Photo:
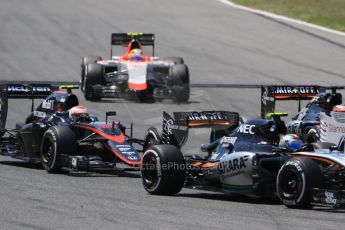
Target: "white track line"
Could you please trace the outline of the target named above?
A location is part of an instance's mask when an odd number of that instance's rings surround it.
[[[272,18],[286,21],[298,24],[323,31],[335,34],[342,36],[345,36],[345,33],[335,30],[320,26],[306,22],[299,20],[293,19],[288,17],[275,14],[260,10],[254,9],[236,4],[230,1],[226,0],[216,0],[222,3],[226,4],[234,8],[240,9],[245,11]]]

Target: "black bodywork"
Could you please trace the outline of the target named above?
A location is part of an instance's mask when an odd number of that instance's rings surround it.
[[[180,150],[187,141],[189,129],[194,128],[207,127],[211,128],[210,143],[201,145],[201,152],[206,152],[207,157],[201,157],[202,153],[198,153],[190,155],[184,155],[187,167],[185,187],[196,188],[217,191],[222,191],[222,185],[219,180],[221,171],[221,158],[231,153],[245,151],[254,153],[252,169],[253,187],[250,194],[260,196],[273,196],[275,192],[276,177],[279,169],[288,158],[287,154],[290,150],[278,148],[279,136],[286,133],[285,123],[279,119],[278,115],[276,120],[260,119],[251,120],[241,123],[238,112],[218,111],[203,111],[201,112],[175,112],[173,118],[167,113],[163,111],[163,131],[161,135],[155,128],[150,128],[146,134],[146,143],[175,145]]]
[[[98,121],[98,117],[91,117],[73,122],[69,118],[68,110],[73,107],[79,105],[78,97],[69,91],[71,87],[67,87],[69,92],[60,91],[58,86],[45,84],[29,85],[16,85],[17,91],[12,91],[14,84],[1,85],[1,116],[2,126],[0,140],[0,154],[31,162],[42,162],[42,139],[47,132],[51,132],[53,127],[65,127],[73,133],[74,143],[77,147],[74,151],[67,154],[61,154],[60,160],[62,168],[67,168],[75,170],[102,170],[115,169],[116,163],[121,162],[131,166],[138,167],[141,162],[140,150],[134,148],[133,144],[136,143],[142,145],[143,141],[131,137],[125,134],[126,128],[119,122],[114,122],[110,123]],[[10,98],[28,98],[33,100],[37,98],[45,98],[36,109],[33,110],[22,123],[17,123],[14,129],[5,129],[8,101]],[[37,87],[45,87],[46,91],[41,93],[37,92]],[[115,112],[107,112],[107,115],[115,115]]]
[[[279,196],[285,205],[289,207],[309,208],[313,205],[329,206],[337,208],[344,207],[345,201],[344,195],[345,181],[344,165],[338,163],[328,155],[333,154],[339,156],[339,147],[321,143],[307,144],[297,151],[292,149],[278,147],[280,136],[286,134],[286,127],[284,122],[280,120],[280,115],[273,116],[273,120],[263,119],[255,119],[240,123],[238,113],[222,111],[206,111],[202,112],[176,112],[172,118],[167,112],[163,112],[163,131],[161,135],[154,127],[148,130],[146,136],[146,142],[156,147],[147,146],[148,150],[144,153],[142,169],[143,183],[146,190],[152,194],[174,194],[180,191],[183,186],[188,188],[217,191],[223,191],[227,189],[222,182],[222,176],[233,175],[242,175],[248,172],[253,185],[240,188],[231,187],[232,192],[263,197]],[[215,135],[220,132],[218,139],[206,145],[201,145],[201,151],[209,153],[207,157],[201,157],[199,153],[191,155],[182,155],[181,151],[172,151],[167,156],[163,150],[164,145],[173,145],[181,150],[188,137],[188,129],[198,127],[217,127]],[[160,172],[161,179],[170,178],[167,183],[172,184],[183,179],[184,183],[180,188],[177,183],[173,193],[163,190],[163,184],[160,192],[149,186],[156,183],[154,178],[158,178],[157,173],[151,173],[152,167],[146,167],[153,164],[157,161],[152,159],[151,149],[153,149],[160,158],[160,164],[152,168],[159,167],[163,164],[173,163],[174,168],[164,174],[163,167]],[[180,157],[171,158],[175,154],[182,157],[184,161],[178,160]],[[286,190],[287,194],[283,199],[281,194],[286,194],[280,190]],[[303,194],[303,202],[297,197]],[[291,165],[297,166],[293,169],[288,169]],[[170,160],[162,162],[170,155]],[[281,173],[285,170],[289,170],[287,174]],[[182,164],[179,169],[175,164]],[[306,188],[302,189],[302,182]],[[250,166],[247,164],[251,158]],[[167,152],[171,150],[166,148]]]

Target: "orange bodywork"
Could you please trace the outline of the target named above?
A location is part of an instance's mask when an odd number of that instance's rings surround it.
[[[195,120],[188,120],[187,123],[188,127],[192,128],[195,127],[201,127],[205,126],[206,127],[211,125],[215,125],[228,126],[231,124],[228,120],[208,120],[204,121],[200,120],[193,121]]]
[[[142,56],[141,54],[142,60],[131,60],[130,52],[132,49],[132,45],[130,42],[127,47],[126,53],[124,55],[120,57],[119,61],[122,62],[126,61],[135,62],[152,62],[153,58],[150,56],[145,56],[143,52],[143,49],[140,43],[139,44],[139,48],[142,52]]]
[[[279,100],[282,100],[292,98],[299,98],[301,94],[295,93],[297,94],[284,94],[274,95],[274,99],[275,98]],[[308,94],[303,94],[303,97],[309,98],[311,99],[316,95],[312,93]]]
[[[306,158],[315,160],[321,162],[326,163],[324,164],[332,165],[336,168],[340,168],[342,166],[337,163],[331,160],[325,158],[314,156],[309,156],[293,154],[289,154],[289,157],[294,158]]]
[[[128,88],[132,90],[143,90],[147,89],[147,83],[139,84],[132,83],[128,82]]]
[[[80,125],[76,124],[75,126],[81,128],[87,129],[98,134],[99,135],[111,141],[116,142],[121,144],[122,143],[125,141],[125,137],[122,132],[121,134],[117,136],[113,136],[105,133],[103,132],[102,131],[90,126]]]
[[[203,162],[196,162],[192,163],[192,166],[196,167],[207,168],[214,168],[218,166],[219,164],[219,162],[205,162],[207,163]]]

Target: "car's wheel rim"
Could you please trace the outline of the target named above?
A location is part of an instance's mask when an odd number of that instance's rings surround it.
[[[285,198],[293,198],[298,196],[301,190],[302,181],[301,180],[299,176],[293,171],[286,171],[284,175],[282,175],[281,184],[281,189],[282,193]]]
[[[54,150],[50,140],[48,140],[44,143],[42,151],[42,159],[45,164],[50,165],[48,164],[52,161],[54,153]]]
[[[144,156],[142,164],[142,175],[144,183],[148,188],[150,188],[154,187],[157,183],[159,178],[158,179],[157,164],[157,160],[154,154],[150,154],[150,153]]]
[[[147,140],[145,144],[145,149],[147,149],[152,146],[158,144],[156,140],[150,136]]]

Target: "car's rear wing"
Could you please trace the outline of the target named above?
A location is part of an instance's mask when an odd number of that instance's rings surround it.
[[[60,89],[65,89],[69,90],[79,88],[79,82],[49,82],[27,81],[2,81],[0,84],[0,128],[3,129],[5,128],[7,116],[8,106],[8,99],[32,99],[31,109],[34,110],[34,99],[43,99],[49,96],[53,92]]]
[[[112,33],[111,36],[111,46],[121,46],[125,47],[134,39],[135,39],[140,42],[141,45],[144,46],[152,46],[152,56],[154,56],[155,36],[153,33]],[[113,50],[111,47],[111,58],[112,56]]]
[[[58,89],[58,86],[55,87],[49,84],[7,84],[7,97],[10,98],[30,98],[28,99],[35,98],[45,98],[51,94],[54,90]]]
[[[112,33],[111,36],[111,45],[114,45],[127,46],[131,40],[132,41],[134,39],[138,40],[143,46],[154,46],[155,36],[154,34],[150,33]]]
[[[302,100],[310,100],[316,95],[320,92],[325,91],[326,87],[323,87],[315,85],[270,85],[266,86],[261,86],[261,117],[265,119],[267,114],[275,112],[275,102],[278,100],[299,100],[299,111],[300,109]]]
[[[239,115],[237,112],[221,111],[203,111],[199,112],[174,112],[172,118],[167,112],[163,112],[163,132],[162,139],[163,143],[168,144],[174,145],[180,148],[184,145],[188,138],[188,134],[189,128],[214,127],[222,127],[227,128],[235,125],[238,126],[239,124]]]

